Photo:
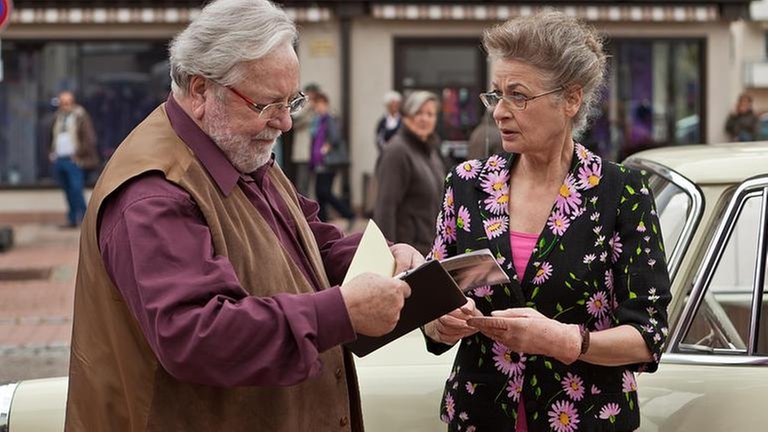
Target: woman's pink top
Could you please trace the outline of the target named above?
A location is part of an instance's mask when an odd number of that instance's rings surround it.
[[[510,243],[514,266],[519,280],[522,281],[525,269],[526,268],[535,245],[538,238],[538,234],[532,234],[514,231],[510,231]]]
[[[538,234],[534,234],[512,231],[510,229],[510,245],[512,253],[514,267],[520,281],[522,281],[523,276],[536,242],[538,238]],[[527,432],[527,421],[525,413],[523,397],[521,393],[519,400],[517,422],[515,432]]]

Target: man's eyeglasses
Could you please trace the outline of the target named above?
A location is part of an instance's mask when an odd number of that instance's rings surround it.
[[[222,85],[247,103],[248,107],[259,114],[259,118],[263,120],[271,120],[280,117],[286,109],[291,116],[297,114],[305,107],[308,100],[307,96],[301,91],[286,103],[280,102],[265,104],[257,104],[250,98],[244,95],[234,88],[229,86]]]
[[[504,95],[498,90],[479,94],[479,97],[486,108],[493,109],[503,100],[510,102],[509,107],[514,110],[525,110],[528,102],[529,102],[544,96],[564,90],[563,86],[558,87],[558,88],[532,96],[527,96],[518,92],[514,92],[509,95]]]

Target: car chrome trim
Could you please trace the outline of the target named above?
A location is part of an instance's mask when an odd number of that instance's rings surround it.
[[[748,348],[751,354],[757,352],[758,346],[759,326],[762,310],[763,294],[765,279],[766,246],[768,231],[766,228],[767,221],[766,216],[768,212],[768,188],[763,188],[762,193],[762,205],[760,211],[758,230],[757,246],[753,287],[752,309],[751,314],[749,343]]]
[[[682,259],[699,224],[703,215],[704,203],[703,194],[696,184],[677,172],[659,163],[640,158],[634,158],[630,157],[623,164],[636,168],[653,172],[681,189],[691,198],[691,208],[679,238],[671,254],[667,264],[670,277],[670,280],[674,280],[676,274],[681,264]]]
[[[737,220],[746,199],[754,196],[763,195],[763,191],[768,185],[768,177],[762,176],[744,181],[736,190],[731,197],[721,220],[718,224],[715,234],[710,241],[704,256],[699,265],[688,300],[684,308],[677,326],[672,333],[667,346],[667,354],[678,353],[678,346],[692,324],[704,296],[724,251],[726,245],[732,233]],[[751,345],[748,354],[753,352]],[[751,335],[754,329],[750,329]]]
[[[9,430],[9,426],[11,403],[18,384],[19,383],[9,383],[11,384],[0,385],[0,432],[6,432]]]
[[[661,358],[661,364],[668,364],[696,365],[705,366],[763,366],[768,365],[768,357],[720,354],[698,354],[676,353],[664,353]]]

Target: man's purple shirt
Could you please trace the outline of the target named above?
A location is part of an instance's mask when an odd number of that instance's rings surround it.
[[[122,295],[163,367],[177,379],[213,386],[267,385],[293,385],[317,374],[321,366],[318,355],[331,347],[351,341],[355,335],[338,286],[323,291],[298,240],[296,226],[281,196],[266,173],[273,161],[249,175],[240,174],[216,145],[192,120],[171,96],[166,103],[166,110],[174,131],[192,150],[211,176],[222,194],[227,195],[238,186],[275,233],[284,248],[316,291],[308,294],[280,294],[269,297],[253,297],[243,289],[228,258],[214,254],[210,231],[197,205],[186,191],[165,179],[161,172],[146,173],[123,185],[106,200],[99,217],[99,247],[108,273]],[[360,235],[346,237],[334,226],[318,220],[318,204],[299,195],[300,207],[316,239],[329,280],[334,285],[341,283],[359,241]]]

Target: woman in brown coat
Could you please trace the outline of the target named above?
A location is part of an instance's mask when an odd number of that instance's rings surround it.
[[[388,239],[396,243],[406,243],[413,246],[423,254],[429,252],[434,235],[434,221],[439,211],[446,168],[438,152],[440,139],[435,132],[438,108],[437,96],[432,93],[424,91],[417,91],[410,94],[403,105],[403,126],[384,148],[376,170],[378,189],[374,214],[374,219]]]

